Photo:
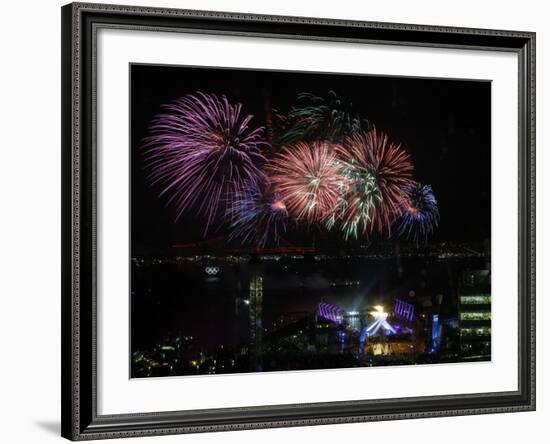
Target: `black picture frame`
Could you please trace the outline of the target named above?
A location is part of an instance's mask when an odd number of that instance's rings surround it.
[[[277,427],[526,411],[535,409],[535,33],[311,18],[273,16],[77,3],[62,7],[62,327],[62,436],[71,440],[78,440]],[[519,169],[519,225],[518,390],[506,392],[320,403],[111,415],[97,415],[96,346],[96,138],[95,63],[97,30],[102,27],[205,33],[363,43],[368,43],[515,52],[519,61],[519,134],[518,147]]]

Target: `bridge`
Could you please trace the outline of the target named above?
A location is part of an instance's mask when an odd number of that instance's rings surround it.
[[[175,249],[180,249],[188,251],[192,251],[203,252],[207,249],[214,250],[218,253],[222,252],[226,254],[309,254],[314,253],[318,250],[313,247],[299,246],[295,246],[284,240],[282,245],[269,247],[245,247],[226,245],[227,236],[225,234],[214,237],[198,241],[188,242],[187,243],[177,242],[171,246]]]

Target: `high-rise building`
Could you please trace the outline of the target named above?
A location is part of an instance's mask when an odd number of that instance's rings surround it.
[[[461,275],[458,289],[459,317],[460,352],[462,357],[473,359],[488,359],[491,355],[491,277],[490,270],[466,270]]]
[[[251,265],[249,289],[249,325],[250,353],[253,370],[260,371],[262,365],[261,360],[263,332],[262,312],[263,304],[263,275],[261,265]]]

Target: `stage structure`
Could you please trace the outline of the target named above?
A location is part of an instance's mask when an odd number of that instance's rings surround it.
[[[373,311],[369,312],[369,313],[374,319],[370,325],[366,329],[367,336],[373,336],[377,334],[381,330],[384,334],[390,332],[395,334],[396,332],[393,326],[390,325],[387,320],[388,316],[388,313],[384,311],[383,307],[379,305],[375,305]]]
[[[344,319],[344,313],[345,313],[343,309],[337,305],[324,302],[320,302],[318,305],[316,314],[319,317],[337,324],[341,324]]]
[[[399,299],[396,299],[394,303],[393,311],[396,317],[409,321],[412,321],[414,314],[414,306]]]

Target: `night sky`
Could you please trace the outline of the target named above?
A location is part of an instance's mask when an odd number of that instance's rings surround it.
[[[174,214],[145,182],[140,148],[151,119],[161,111],[161,106],[181,96],[198,91],[209,93],[225,94],[230,100],[243,103],[243,112],[256,115],[255,124],[265,126],[265,104],[267,100],[281,112],[289,111],[299,92],[308,92],[325,97],[328,90],[333,90],[341,97],[351,100],[355,110],[375,124],[377,128],[389,133],[394,141],[399,141],[410,154],[415,168],[414,179],[424,184],[431,185],[438,201],[440,213],[440,225],[432,237],[433,241],[457,241],[476,242],[490,239],[491,83],[484,81],[441,80],[413,78],[398,78],[357,75],[326,74],[144,65],[131,65],[131,186],[133,255],[151,255],[170,252],[170,245],[201,240],[202,220],[192,217],[184,217],[174,224]]]

